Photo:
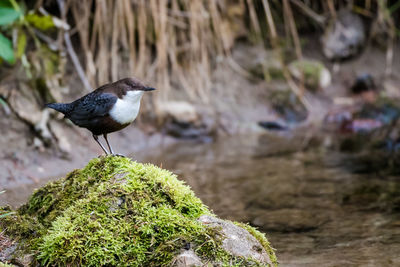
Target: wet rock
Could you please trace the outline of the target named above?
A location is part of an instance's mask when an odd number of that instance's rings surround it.
[[[229,221],[225,221],[208,215],[204,215],[199,218],[199,221],[211,228],[220,229],[223,235],[222,247],[227,251],[233,255],[245,258],[249,258],[254,259],[262,263],[267,264],[272,264],[268,254],[256,238],[252,235],[246,230],[236,225]]]
[[[306,119],[308,114],[307,110],[295,94],[289,89],[281,90],[272,91],[269,96],[272,106],[277,113],[288,123],[298,123]]]
[[[332,19],[326,28],[323,36],[321,40],[324,55],[331,60],[344,60],[356,56],[364,46],[366,42],[366,37],[365,28],[362,20],[359,16],[347,9],[338,11],[336,19]]]
[[[316,91],[319,89],[327,87],[331,84],[331,75],[329,71],[321,62],[313,60],[308,60],[304,59],[302,60],[297,60],[290,63],[288,67],[290,72],[292,76],[302,83],[303,83],[306,88],[312,91]]]
[[[159,108],[161,118],[164,122],[163,131],[168,134],[175,137],[179,138],[188,139],[199,139],[204,141],[208,141],[213,134],[215,127],[215,121],[209,116],[205,113],[201,114],[194,106],[187,102],[171,101],[162,104]]]
[[[363,95],[372,91],[369,91],[361,93],[362,97],[360,98],[363,102],[350,108],[346,107],[330,111],[325,118],[325,123],[331,128],[335,127],[338,132],[347,134],[352,133],[370,133],[379,128],[390,125],[398,119],[400,115],[400,108],[397,103],[386,98],[379,98],[375,97],[371,98],[367,98]]]
[[[258,125],[268,130],[270,130],[283,131],[288,129],[289,128],[281,123],[274,121],[261,121],[257,123],[259,124]]]
[[[9,214],[0,220],[0,233],[5,235],[13,242],[18,239],[18,248],[7,254],[10,261],[31,257],[35,265],[62,266],[68,265],[75,266],[171,266],[201,266],[202,262],[216,266],[240,265],[245,266],[267,266],[267,262],[277,267],[276,257],[265,236],[250,226],[238,224],[216,218],[193,192],[170,172],[149,164],[141,164],[122,157],[108,156],[93,159],[84,169],[73,171],[64,178],[50,183],[36,191],[27,203],[18,209],[18,213],[10,214],[10,208],[0,208],[0,214]]]
[[[364,73],[362,74],[357,76],[357,77],[350,89],[353,94],[357,94],[372,90],[376,90],[376,86],[373,78],[370,74],[366,73]]]

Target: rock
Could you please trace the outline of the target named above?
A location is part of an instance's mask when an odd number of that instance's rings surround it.
[[[71,144],[68,139],[66,135],[65,136],[65,131],[60,123],[56,121],[50,121],[50,125],[52,133],[53,133],[57,141],[58,146],[63,153],[70,153],[72,149]]]
[[[173,266],[178,267],[189,267],[204,266],[204,264],[198,256],[192,251],[194,250],[185,250],[177,256],[173,265]]]
[[[50,143],[52,136],[49,129],[48,130],[47,124],[49,120],[49,111],[50,110],[46,109],[41,112],[41,116],[40,121],[35,124],[34,127],[35,131],[40,134],[40,135],[46,143]]]
[[[272,91],[269,96],[270,101],[275,111],[288,123],[298,123],[306,119],[308,114],[307,110],[295,94],[288,88],[284,90],[280,90]]]
[[[10,105],[15,113],[23,120],[29,124],[33,126],[40,123],[42,116],[42,112],[35,100],[34,91],[30,88],[24,83],[22,82],[18,84],[18,88],[16,88],[12,92],[8,100]]]
[[[212,216],[204,215],[199,218],[199,221],[208,226],[215,229],[220,229],[224,236],[223,235],[222,247],[231,254],[235,256],[246,258],[250,258],[255,259],[261,263],[266,264],[272,264],[269,256],[263,247],[257,239],[246,230],[240,227],[229,221],[225,221]]]
[[[268,130],[283,131],[288,130],[288,127],[282,123],[275,121],[261,121],[257,123],[259,124],[258,125]]]
[[[9,214],[0,220],[0,233],[10,240],[9,247],[18,241],[17,249],[8,249],[7,261],[31,259],[32,265],[45,266],[123,266],[201,266],[206,263],[215,266],[271,266],[278,266],[274,252],[264,235],[248,225],[234,223],[216,218],[183,182],[178,180],[172,173],[150,164],[141,164],[122,157],[109,156],[92,159],[85,168],[73,171],[64,178],[50,183],[34,192],[27,203],[18,209],[16,213],[10,214],[11,210],[6,207],[0,207],[0,214]],[[3,252],[8,245],[1,247]]]
[[[262,46],[251,46],[235,49],[233,52],[233,56],[236,62],[240,63],[240,66],[256,78],[261,79],[265,79],[266,81],[277,80],[284,80],[282,60],[283,62],[281,53],[277,50],[267,50]]]
[[[2,233],[0,233],[0,262],[5,262],[10,260],[11,259],[11,255],[14,253],[18,246],[18,243],[12,240],[8,237],[6,236]]]
[[[397,82],[396,82],[390,79],[385,79],[383,82],[383,84],[384,92],[387,98],[392,99],[400,98],[400,90],[398,90],[400,83],[399,79]]]
[[[308,60],[305,59],[301,60],[297,60],[290,63],[288,67],[290,72],[292,76],[304,84],[306,88],[312,91],[316,91],[321,88],[325,88],[331,84],[331,75],[329,71],[321,62],[313,60]]]
[[[370,74],[366,73],[364,73],[362,74],[357,76],[355,81],[351,87],[350,89],[353,94],[359,94],[367,91],[376,90],[376,86],[373,78]]]
[[[159,107],[159,111],[162,118],[171,118],[177,122],[182,123],[197,123],[200,117],[196,110],[194,106],[187,102],[175,101],[171,101],[169,102],[165,102]]]
[[[194,106],[187,102],[171,101],[162,104],[159,108],[161,118],[164,122],[164,127],[163,131],[170,135],[178,138],[189,139],[199,139],[205,141],[209,140],[213,134],[215,126],[215,120],[210,119],[210,117],[205,114],[201,115]]]
[[[356,56],[362,49],[366,42],[366,37],[365,28],[362,19],[357,15],[348,10],[344,9],[338,12],[336,19],[331,20],[331,21],[326,28],[323,36],[321,40],[324,55],[331,60],[341,60],[350,58]]]

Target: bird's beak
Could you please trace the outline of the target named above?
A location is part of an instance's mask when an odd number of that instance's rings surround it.
[[[152,91],[157,89],[150,87],[144,87],[143,91]]]

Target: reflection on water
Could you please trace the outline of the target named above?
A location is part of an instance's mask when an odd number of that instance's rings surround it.
[[[172,170],[188,183],[202,200],[221,217],[251,223],[267,233],[270,240],[277,250],[278,258],[283,266],[400,266],[400,217],[398,213],[385,211],[366,201],[343,201],[367,184],[378,184],[393,183],[394,179],[350,173],[345,155],[317,149],[304,152],[295,152],[301,144],[284,138],[240,136],[210,144],[181,143],[168,148],[150,152],[140,156],[145,161],[149,161]]]

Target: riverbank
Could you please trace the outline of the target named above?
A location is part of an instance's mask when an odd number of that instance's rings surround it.
[[[353,95],[350,88],[360,74],[367,73],[372,76],[378,88],[372,93],[375,100],[380,95],[387,97],[396,97],[400,86],[400,77],[396,74],[389,78],[383,80],[385,52],[370,46],[367,51],[353,61],[341,64],[339,72],[332,74],[332,84],[320,91],[307,95],[313,109],[309,111],[306,121],[299,112],[299,105],[292,106],[293,95],[287,94],[288,98],[274,97],[271,92],[290,91],[285,80],[277,79],[266,82],[262,79],[247,77],[238,74],[238,70],[228,61],[220,61],[213,76],[215,90],[209,103],[195,102],[180,98],[179,93],[175,96],[179,103],[186,103],[196,119],[195,124],[206,125],[206,131],[193,131],[201,134],[205,133],[207,138],[191,139],[200,142],[208,142],[233,135],[265,132],[266,130],[259,126],[260,122],[267,122],[276,127],[283,127],[288,132],[304,132],[305,139],[311,139],[315,136],[323,135],[327,127],[326,121],[333,121],[333,127],[329,124],[328,133],[341,134],[344,121],[363,105],[363,95]],[[15,190],[29,190],[52,178],[63,176],[69,169],[81,167],[94,156],[101,155],[102,151],[94,141],[88,131],[71,125],[57,117],[51,119],[51,128],[56,134],[52,143],[46,144],[30,125],[18,119],[15,113],[7,113],[5,109],[0,108],[0,127],[2,131],[0,158],[0,183],[7,193],[0,195],[0,203],[4,205],[7,199],[14,199],[11,204],[22,203],[18,193],[11,193]],[[157,148],[188,139],[183,135],[172,138],[165,124],[160,126],[155,122],[140,122],[110,136],[110,140],[118,153],[129,155],[140,151],[153,153]],[[242,59],[258,53],[257,48],[238,45],[233,55],[236,62],[248,67]],[[315,47],[316,42],[309,42],[304,56],[323,62],[330,70],[334,67],[325,60]],[[82,94],[80,85],[76,78],[70,77],[70,89],[63,97],[64,101],[70,101]],[[400,69],[400,46],[395,51],[394,69]],[[378,121],[368,120],[369,125],[385,126]],[[142,114],[146,115],[148,111],[143,109]],[[274,60],[267,57],[266,61]],[[350,133],[353,127],[350,123]],[[183,129],[178,127],[178,133]],[[164,89],[159,87],[160,92]]]

